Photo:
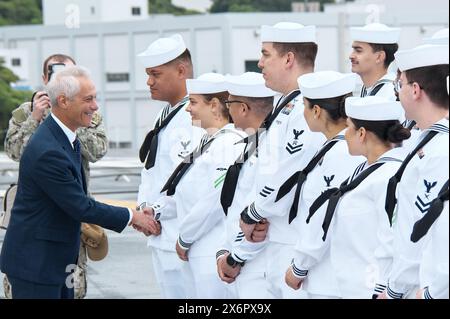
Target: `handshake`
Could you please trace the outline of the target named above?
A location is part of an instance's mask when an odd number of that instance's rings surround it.
[[[154,218],[154,212],[153,208],[147,207],[138,207],[135,211],[133,208],[133,216],[131,222],[132,227],[146,236],[150,236],[152,235],[157,236],[161,234],[161,223]]]

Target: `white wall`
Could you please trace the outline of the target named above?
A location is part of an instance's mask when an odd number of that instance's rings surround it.
[[[244,28],[234,28],[231,32],[231,46],[228,51],[232,65],[230,70],[224,70],[233,74],[240,74],[245,72],[245,60],[259,60],[260,58],[261,44],[259,27],[255,26],[256,27]]]
[[[30,80],[29,69],[30,67],[29,62],[28,51],[21,49],[0,49],[0,58],[2,58],[4,62],[4,66],[12,71],[16,75],[20,78],[17,82],[18,85],[29,85],[29,78]],[[13,59],[20,59],[20,65],[14,67],[12,63]]]
[[[38,48],[38,44],[35,40],[31,39],[25,39],[23,40],[18,40],[14,43],[16,48],[25,50],[28,54],[28,59],[29,67],[28,71],[29,77],[29,84],[35,88],[42,85],[42,73],[43,75],[42,62],[39,58],[37,52],[39,52]]]
[[[222,57],[224,53],[228,51],[224,46],[222,39],[222,33],[220,29],[208,29],[206,30],[198,30],[195,34],[195,40],[196,44],[195,47],[191,47],[194,54],[194,61],[196,68],[197,75],[199,75],[210,72],[216,72],[221,73],[225,72],[223,65],[223,61]]]
[[[66,25],[72,28],[80,24],[89,23],[93,23],[100,20],[101,16],[101,0],[43,0],[43,15],[44,25]]]
[[[148,4],[147,0],[43,0],[43,15],[44,25],[65,25],[69,28],[77,28],[81,25],[87,23],[106,22],[120,21],[139,20],[148,18]],[[137,7],[141,8],[141,16],[132,16],[131,7]]]
[[[148,0],[102,0],[101,21],[105,22],[120,21],[142,20],[148,18]],[[142,15],[136,16],[132,15],[132,7],[139,7]]]
[[[129,42],[128,35],[124,34],[125,35],[119,34],[121,35],[109,35],[104,37],[104,46],[106,54],[101,57],[104,59],[105,67],[105,74],[102,75],[103,79],[106,81],[106,73],[130,73],[129,52]],[[130,82],[106,82],[106,90],[109,91],[130,91]]]

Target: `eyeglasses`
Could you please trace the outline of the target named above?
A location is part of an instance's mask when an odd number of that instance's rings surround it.
[[[228,100],[224,101],[224,102],[226,106],[228,110],[229,109],[231,104],[234,103],[244,103],[244,104],[246,103],[241,101],[235,100]]]
[[[402,83],[401,79],[397,79],[393,81],[394,87],[395,92],[398,93],[401,89],[403,85],[403,81]],[[411,84],[415,82],[412,81],[410,81],[405,84]]]

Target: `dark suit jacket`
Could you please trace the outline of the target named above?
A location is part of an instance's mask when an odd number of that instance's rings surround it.
[[[0,259],[0,269],[6,274],[20,279],[42,284],[57,285],[63,285],[71,271],[70,267],[76,263],[79,250],[81,222],[92,223],[120,233],[127,225],[129,218],[129,213],[127,209],[110,206],[95,201],[86,195],[86,188],[80,162],[77,162],[77,156],[67,137],[51,115],[38,128],[25,149],[20,162],[18,190],[12,211],[10,223],[5,236]]]

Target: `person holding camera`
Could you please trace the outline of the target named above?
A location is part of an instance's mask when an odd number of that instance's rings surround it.
[[[6,154],[14,161],[19,161],[30,138],[40,125],[47,118],[50,113],[51,104],[48,94],[44,91],[38,91],[34,93],[30,102],[25,102],[13,111],[9,124],[4,144]],[[82,166],[86,177],[87,185],[89,181],[89,162],[94,163],[103,158],[107,151],[108,143],[102,118],[100,113],[96,112],[93,116],[90,127],[82,127],[77,130],[77,136],[80,141],[81,147]],[[86,273],[87,265],[86,248],[85,244],[81,240],[77,268],[74,275],[75,299],[81,299],[85,297],[87,289]],[[42,79],[43,85],[47,85],[55,73],[63,69],[67,66],[74,66],[76,63],[74,59],[69,56],[61,54],[55,54],[48,57],[44,62]],[[10,286],[8,280],[5,275],[4,284],[5,296],[11,299]]]

